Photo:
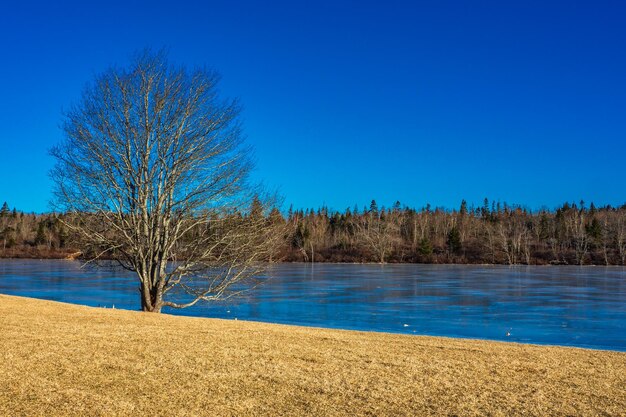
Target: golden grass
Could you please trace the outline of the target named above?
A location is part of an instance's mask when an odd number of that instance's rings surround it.
[[[249,322],[181,317],[88,307],[0,295],[0,415],[14,416],[87,415],[165,415],[169,416],[222,415],[524,415],[624,415],[626,408],[626,353],[467,340],[319,329]]]

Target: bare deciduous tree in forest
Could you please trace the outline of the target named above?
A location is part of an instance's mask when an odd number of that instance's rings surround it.
[[[136,273],[139,279],[142,311],[159,312],[165,306],[180,308],[191,306],[201,300],[212,300],[228,297],[247,288],[243,283],[261,273],[278,237],[261,211],[267,209],[255,196],[258,191],[249,185],[248,174],[251,167],[248,148],[244,147],[238,120],[239,108],[237,101],[220,100],[216,88],[218,77],[214,72],[201,69],[191,71],[171,65],[162,53],[146,52],[137,56],[128,68],[114,68],[97,77],[94,83],[85,89],[81,101],[66,113],[64,125],[65,140],[50,152],[58,160],[51,174],[55,184],[55,200],[59,209],[67,213],[64,223],[81,242],[81,247],[90,260],[113,259],[125,268]],[[177,292],[176,302],[169,296]]]
[[[585,224],[585,212],[581,203],[581,208],[578,210],[572,210],[572,214],[569,219],[571,222],[570,226],[572,231],[574,245],[576,256],[576,261],[579,265],[583,265],[588,251],[589,241],[586,231]]]
[[[399,233],[399,227],[393,215],[390,214],[389,219],[380,216],[378,212],[370,211],[367,216],[363,216],[360,222],[355,223],[356,228],[359,237],[365,246],[369,248],[376,257],[379,263],[384,264],[388,256],[400,238]]]
[[[626,220],[621,216],[617,218],[616,225],[616,244],[621,262],[622,265],[626,265]]]

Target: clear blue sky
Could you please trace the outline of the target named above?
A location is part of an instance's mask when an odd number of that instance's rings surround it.
[[[239,98],[244,106],[243,118],[248,141],[256,148],[256,178],[283,194],[286,206],[342,208],[368,204],[373,197],[383,206],[398,201],[417,208],[427,203],[456,208],[462,198],[480,205],[484,196],[534,208],[583,199],[598,204],[620,204],[626,201],[626,6],[624,2],[474,1],[314,1],[133,2],[2,2],[0,12],[0,200],[25,211],[46,211],[51,190],[47,173],[53,163],[46,150],[60,140],[61,111],[77,100],[85,83],[112,64],[125,64],[134,50],[168,47],[172,61],[190,66],[206,64],[222,73],[222,94]]]

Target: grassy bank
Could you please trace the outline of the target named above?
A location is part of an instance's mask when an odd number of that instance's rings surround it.
[[[180,317],[87,307],[0,295],[0,415],[436,415],[619,415],[626,410],[626,353],[493,342],[318,329],[247,322]]]

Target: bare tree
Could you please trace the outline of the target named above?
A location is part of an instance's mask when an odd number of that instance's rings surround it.
[[[579,265],[583,265],[589,249],[589,240],[586,232],[585,211],[581,203],[581,208],[578,210],[572,210],[571,223],[571,227],[573,238],[573,242],[575,250],[576,261]]]
[[[626,221],[623,215],[620,215],[624,212],[623,210],[618,213],[616,229],[616,244],[621,263],[622,265],[626,265]]]
[[[370,212],[359,221],[355,223],[358,237],[363,243],[376,257],[379,263],[384,264],[395,246],[400,240],[399,232],[399,227],[392,215],[387,218],[376,213]]]
[[[505,253],[508,265],[513,265],[517,263],[517,253],[515,249],[515,236],[512,229],[508,223],[500,222],[498,225],[498,235],[500,240],[501,250]]]
[[[80,239],[87,260],[114,259],[123,267],[136,273],[140,283],[141,307],[143,311],[158,312],[165,306],[180,308],[191,306],[201,300],[213,300],[231,296],[249,287],[243,283],[261,273],[277,238],[264,214],[267,209],[247,180],[251,165],[248,148],[244,146],[238,119],[239,109],[237,102],[219,99],[216,89],[218,74],[204,69],[189,70],[171,65],[163,53],[144,52],[136,57],[128,68],[111,68],[85,89],[81,101],[66,113],[63,128],[66,139],[50,152],[58,160],[51,174],[55,184],[55,200],[59,209],[66,212],[64,223]]]
[[[490,222],[484,222],[483,226],[485,233],[485,237],[484,242],[487,249],[486,253],[490,254],[491,263],[496,263],[496,256],[498,245],[498,238],[497,231],[494,225]]]

